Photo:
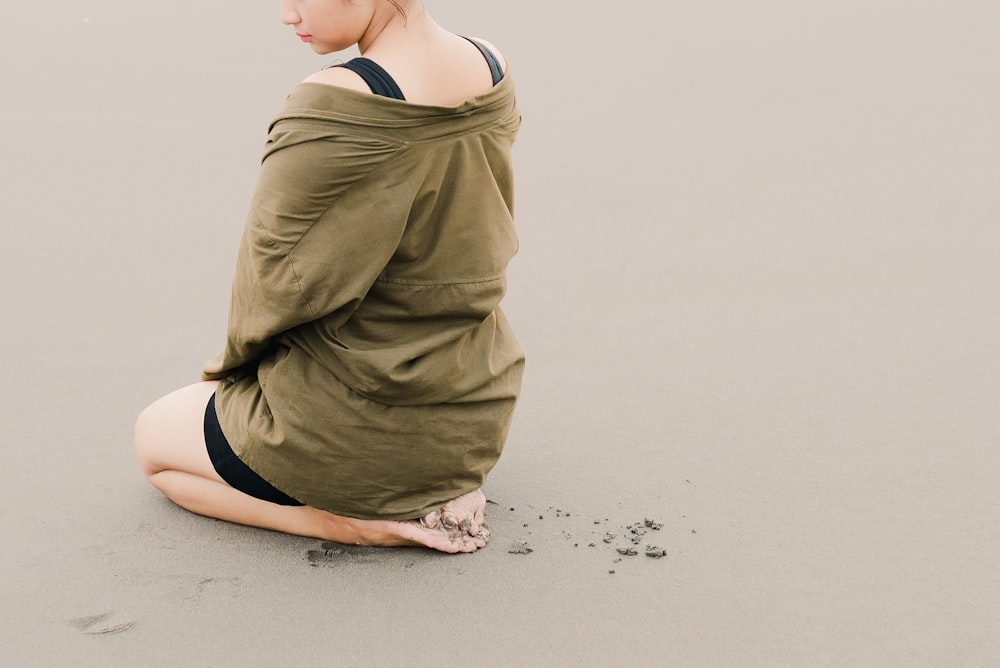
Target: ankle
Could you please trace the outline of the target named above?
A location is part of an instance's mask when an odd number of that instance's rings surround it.
[[[326,511],[317,511],[322,514],[320,520],[324,539],[346,544],[350,544],[359,545],[363,544],[357,525],[357,521],[346,517],[335,515]]]

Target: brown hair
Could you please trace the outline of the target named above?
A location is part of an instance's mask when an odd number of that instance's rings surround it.
[[[397,11],[402,17],[404,20],[404,24],[407,17],[405,11],[401,5],[395,0],[388,0],[388,2],[394,6]]]
[[[396,0],[388,0],[397,10],[403,18],[405,23],[406,18],[406,14],[404,10]]]

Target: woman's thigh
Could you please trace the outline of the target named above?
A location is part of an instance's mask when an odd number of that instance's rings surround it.
[[[148,477],[165,470],[181,471],[223,482],[215,470],[208,455],[204,432],[204,417],[207,404],[217,388],[218,381],[206,381],[183,387],[155,401],[140,414],[135,427],[135,445],[140,465]]]

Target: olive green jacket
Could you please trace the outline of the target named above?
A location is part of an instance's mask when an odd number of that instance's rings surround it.
[[[422,516],[447,500],[480,487],[500,456],[520,386],[524,355],[498,305],[506,290],[505,268],[518,247],[513,221],[511,148],[521,122],[510,74],[489,92],[455,107],[424,106],[317,83],[302,83],[293,90],[271,127],[237,260],[225,350],[205,365],[203,378],[221,380],[215,397],[220,424],[238,457],[278,489],[309,505],[357,518],[407,519]]]

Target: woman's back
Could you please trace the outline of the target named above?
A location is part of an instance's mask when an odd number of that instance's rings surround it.
[[[518,247],[512,221],[513,182],[510,151],[521,121],[511,82],[493,49],[443,31],[427,14],[420,0],[281,0],[281,20],[318,54],[330,54],[357,45],[362,57],[314,75],[291,92],[271,126],[237,261],[225,350],[203,369],[203,381],[165,396],[145,410],[136,424],[136,447],[143,470],[155,486],[184,508],[220,519],[333,541],[377,545],[423,545],[448,552],[473,551],[485,546],[490,534],[483,522],[486,500],[479,488],[502,451],[520,388],[523,354],[498,306],[505,289],[505,266]]]
[[[524,355],[499,306],[506,290],[505,267],[518,248],[514,229],[511,149],[521,123],[512,82],[474,42],[434,27],[426,38],[402,31],[383,48],[362,49],[362,56],[396,83],[406,102],[373,92],[363,77],[343,66],[325,69],[293,90],[272,125],[238,260],[226,349],[205,368],[206,377],[222,380],[215,395],[219,421],[236,454],[278,489],[311,506],[356,517],[402,519],[422,516],[439,504],[478,489],[500,455],[520,387]]]

